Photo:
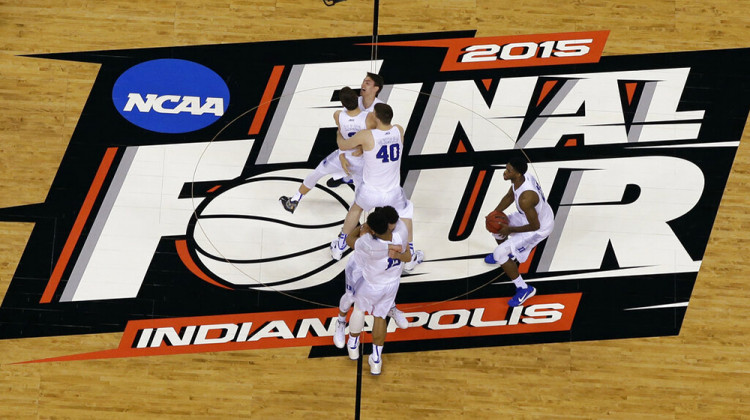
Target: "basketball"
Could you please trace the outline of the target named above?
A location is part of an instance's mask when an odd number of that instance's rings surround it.
[[[485,226],[488,232],[495,234],[499,233],[500,229],[504,226],[506,226],[509,224],[509,220],[507,216],[503,212],[499,211],[493,211],[486,216]]]

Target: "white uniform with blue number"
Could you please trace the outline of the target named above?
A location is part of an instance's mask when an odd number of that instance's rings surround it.
[[[306,177],[303,183],[307,188],[313,189],[316,183],[323,177],[330,174],[334,178],[343,178],[346,174],[340,162],[339,154],[345,153],[354,182],[355,188],[362,184],[362,169],[363,161],[361,156],[355,157],[350,155],[355,151],[341,151],[338,148],[319,163],[313,172]],[[358,132],[366,128],[366,120],[368,112],[361,112],[357,115],[352,117],[347,114],[346,109],[342,109],[338,116],[339,124],[339,130],[344,139],[348,139]]]
[[[508,238],[512,249],[512,255],[509,257],[517,259],[520,262],[525,262],[533,248],[550,235],[554,227],[554,213],[551,207],[548,203],[539,183],[533,175],[527,173],[523,184],[517,189],[511,184],[517,211],[508,215],[510,226],[523,226],[529,224],[525,214],[521,209],[518,203],[521,194],[526,191],[534,191],[539,197],[539,201],[535,207],[541,227],[537,231],[511,233]]]
[[[356,192],[355,203],[365,211],[369,211],[375,207],[388,206],[394,207],[401,218],[413,218],[413,205],[406,197],[400,184],[400,167],[403,150],[403,142],[401,133],[396,126],[392,126],[389,130],[372,129],[374,144],[373,150],[363,152],[363,184]]]
[[[363,265],[362,257],[362,253],[355,252],[350,255],[345,268],[345,293],[343,298],[340,303],[340,308],[341,312],[347,312],[349,308],[354,301],[354,297],[357,293],[359,286],[364,282],[362,269]],[[408,238],[408,230],[404,221],[398,220],[393,231],[393,237],[391,242],[399,242],[403,238]]]
[[[397,259],[388,258],[388,248],[390,244],[400,245],[402,251],[408,247],[408,243],[404,225],[403,231],[394,230],[391,241],[386,241],[367,234],[357,239],[354,248],[354,253],[361,268],[362,280],[355,289],[354,300],[356,306],[374,316],[384,318],[395,303],[395,299],[398,289],[403,268],[403,263]]]

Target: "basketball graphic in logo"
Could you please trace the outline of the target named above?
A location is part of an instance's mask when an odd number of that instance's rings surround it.
[[[309,170],[296,169],[263,174],[217,192],[215,196],[207,199],[196,211],[194,221],[188,234],[198,260],[212,277],[238,288],[248,287],[259,290],[290,290],[309,287],[329,281],[344,269],[345,259],[338,263],[330,258],[329,244],[339,233],[350,202],[355,198],[352,189],[345,187],[334,191],[319,185],[306,196],[294,214],[284,211],[277,198],[284,193],[296,190]]]

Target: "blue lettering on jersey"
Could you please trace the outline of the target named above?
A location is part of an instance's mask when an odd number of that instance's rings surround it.
[[[380,159],[384,163],[398,161],[400,157],[400,143],[395,143],[388,145],[384,145],[377,151],[376,157]]]

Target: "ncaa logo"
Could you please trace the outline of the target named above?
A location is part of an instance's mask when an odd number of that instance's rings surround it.
[[[210,125],[223,116],[229,104],[229,90],[223,79],[212,70],[204,66],[190,61],[178,59],[159,59],[145,62],[132,67],[123,73],[114,84],[112,98],[116,109],[124,118],[135,125],[148,130],[163,133],[183,133],[198,130]]]

